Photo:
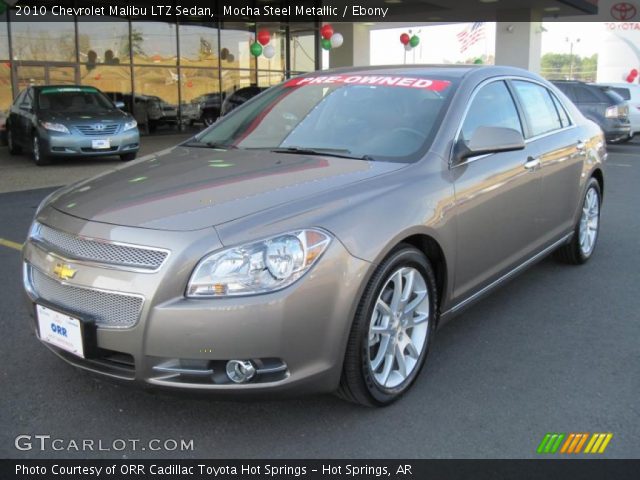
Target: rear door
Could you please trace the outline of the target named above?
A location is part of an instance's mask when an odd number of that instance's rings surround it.
[[[541,195],[539,170],[529,162],[534,159],[537,153],[528,145],[524,150],[491,154],[472,157],[452,167],[456,199],[457,251],[454,296],[463,299],[495,280],[530,256],[538,248],[540,233],[539,223],[536,217]],[[462,124],[458,139],[469,140],[479,126],[491,126],[511,128],[524,133],[522,122],[511,92],[504,80],[494,80],[476,89]]]
[[[586,153],[586,143],[590,139],[581,137],[581,129],[577,128],[558,98],[546,86],[526,80],[512,80],[511,83],[524,113],[526,122],[525,137],[529,146],[537,151],[540,168],[542,193],[540,202],[537,207],[536,217],[540,223],[543,246],[554,242],[573,228],[573,217],[580,194],[580,177]]]

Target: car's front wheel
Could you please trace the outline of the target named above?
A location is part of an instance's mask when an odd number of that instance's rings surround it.
[[[587,187],[582,204],[582,208],[578,222],[575,227],[574,234],[570,242],[557,250],[555,254],[556,258],[563,262],[576,265],[584,263],[590,259],[595,249],[599,233],[601,202],[602,197],[599,183],[595,178],[591,178]]]
[[[15,143],[14,135],[12,132],[12,128],[8,125],[6,130],[7,136],[7,144],[9,152],[11,155],[15,155],[20,153],[21,152],[21,148]]]
[[[437,308],[437,291],[434,272],[427,258],[417,249],[408,245],[401,245],[379,266],[366,288],[357,310],[350,335],[338,394],[347,400],[369,406],[385,406],[396,400],[410,388],[424,364],[434,332]]]
[[[42,150],[42,143],[38,135],[34,133],[32,140],[32,156],[33,160],[37,166],[41,166],[50,164],[51,162],[50,158]]]
[[[135,152],[128,152],[130,153],[121,154],[120,157],[121,161],[126,162],[131,161],[136,159],[137,155],[137,153]]]

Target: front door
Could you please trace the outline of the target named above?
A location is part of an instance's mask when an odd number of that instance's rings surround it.
[[[524,150],[471,157],[452,167],[456,197],[457,251],[454,285],[454,296],[461,300],[468,297],[515,267],[535,251],[541,234],[537,213],[541,192],[540,175],[536,165],[537,152],[532,151],[532,146],[528,145]],[[510,128],[523,132],[522,123],[511,93],[504,81],[499,80],[486,84],[477,90],[464,120],[460,134],[461,138],[468,141],[478,127],[489,126]]]

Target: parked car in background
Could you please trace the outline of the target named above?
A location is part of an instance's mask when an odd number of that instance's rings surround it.
[[[10,110],[7,127],[7,143],[11,154],[16,154],[23,150],[31,152],[34,162],[38,165],[48,164],[53,157],[92,156],[119,155],[123,161],[134,160],[139,149],[139,134],[136,120],[130,115],[121,110],[124,104],[115,104],[98,89],[87,86],[53,86],[31,86],[19,93]]]
[[[575,104],[585,117],[597,123],[602,129],[608,142],[613,143],[629,140],[631,133],[629,118],[629,109],[624,99],[611,90],[604,91],[593,85],[578,81],[553,81],[552,83],[558,88]]]
[[[4,111],[0,111],[0,145],[5,145],[6,143],[6,121],[7,115]]]
[[[208,93],[195,98],[190,102],[192,106],[188,109],[187,118],[190,124],[201,123],[206,126],[210,126],[219,118],[222,105],[222,94],[215,92],[217,93]]]
[[[627,103],[629,110],[629,116],[631,132],[632,136],[640,133],[640,84],[620,83],[602,83],[596,85],[603,90],[612,90],[623,98]]]
[[[138,123],[140,129],[145,133],[152,133],[156,131],[159,126],[170,125],[177,125],[178,121],[178,107],[167,102],[156,96],[142,95],[134,95],[130,93],[112,92],[103,92],[113,101],[123,102],[124,106],[124,110],[133,115]]]
[[[236,108],[267,89],[267,87],[259,87],[254,85],[247,87],[241,88],[232,93],[228,94],[222,104],[221,113],[220,117],[229,113]]]
[[[344,69],[311,73],[274,86],[181,145],[54,192],[39,205],[23,249],[23,282],[33,319],[31,327],[43,344],[71,365],[132,384],[222,395],[327,392],[336,390],[347,400],[370,406],[389,405],[411,388],[427,359],[436,328],[488,292],[553,251],[563,263],[583,264],[593,256],[599,233],[606,147],[602,131],[546,80],[522,69],[488,66],[401,66]],[[495,371],[486,371],[486,383],[496,382]]]

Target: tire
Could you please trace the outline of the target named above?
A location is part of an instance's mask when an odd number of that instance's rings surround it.
[[[207,114],[203,116],[203,122],[206,127],[208,127],[214,124],[217,118],[210,114]]]
[[[586,263],[593,256],[599,235],[600,221],[600,214],[602,202],[602,197],[599,183],[595,178],[591,178],[586,189],[582,204],[582,210],[570,242],[557,250],[554,254],[555,258],[561,262],[574,265],[578,265]]]
[[[348,341],[340,384],[337,394],[345,400],[371,407],[386,406],[399,399],[412,385],[423,367],[433,336],[438,311],[435,275],[430,263],[423,253],[410,245],[400,244],[378,267],[367,285],[357,309]],[[401,305],[417,304],[408,316],[401,318],[383,313],[392,310],[379,307],[381,301],[384,305],[392,306],[397,284],[401,286]],[[414,277],[412,293],[406,297],[410,274]],[[398,351],[404,359],[405,371],[403,372],[398,361]],[[406,322],[412,318],[421,320],[411,327]],[[371,327],[376,327],[379,333],[371,332]],[[407,310],[402,306],[396,310],[403,311]],[[419,300],[424,293],[424,298]]]
[[[121,154],[120,157],[121,161],[126,162],[130,161],[135,160],[137,156],[137,152],[131,152],[129,153]]]
[[[16,155],[21,153],[22,149],[17,145],[15,143],[14,137],[10,127],[8,126],[6,130],[7,138],[7,142],[9,153],[12,155]]]
[[[34,163],[38,166],[50,165],[51,161],[50,157],[43,153],[41,147],[41,141],[38,135],[35,132],[32,137],[32,158]]]

